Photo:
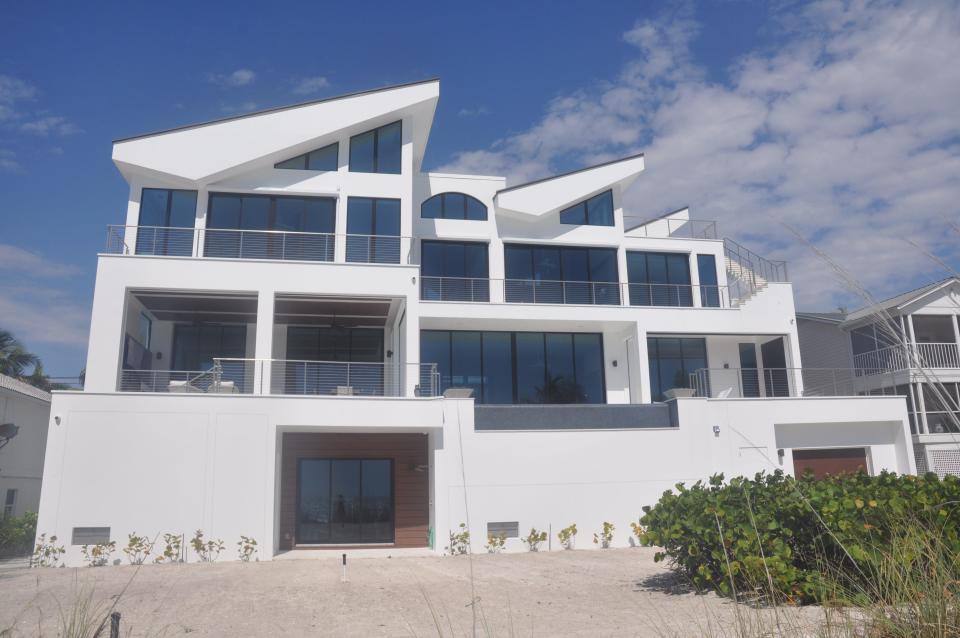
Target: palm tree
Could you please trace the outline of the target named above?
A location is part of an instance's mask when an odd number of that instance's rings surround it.
[[[29,353],[10,331],[0,329],[0,374],[16,377],[23,376],[27,368],[38,364],[39,359],[35,354]]]

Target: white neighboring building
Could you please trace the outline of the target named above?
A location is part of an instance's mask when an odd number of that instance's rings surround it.
[[[605,520],[616,524],[615,545],[627,545],[630,522],[678,481],[808,467],[821,472],[863,466],[869,471],[915,471],[904,400],[899,397],[805,396],[791,285],[783,262],[772,262],[716,235],[716,224],[691,219],[686,209],[625,229],[621,194],[643,172],[644,158],[636,156],[510,188],[503,177],[423,173],[420,168],[439,95],[439,81],[427,81],[334,98],[116,141],[112,158],[131,186],[125,225],[109,228],[107,246],[99,258],[84,392],[56,394],[38,531],[69,540],[67,561],[78,563],[80,544],[141,534],[204,532],[233,546],[241,534],[257,538],[264,559],[292,549],[367,546],[426,548],[442,553],[448,533],[469,517],[475,551],[481,551],[488,532],[507,532],[509,550],[531,526],[556,531],[574,521],[582,531],[581,548]]]
[[[0,503],[3,507],[0,516],[20,516],[27,512],[38,512],[40,502],[48,424],[50,417],[51,394],[9,376],[0,374],[0,425],[11,424],[16,427],[16,434],[10,439],[0,435]],[[2,435],[9,430],[0,430]]]
[[[960,310],[960,279],[953,277],[898,295],[867,308],[848,313],[797,313],[801,352],[806,366],[850,369],[856,390],[860,394],[905,396],[906,400],[918,471],[933,471],[940,475],[960,473]]]

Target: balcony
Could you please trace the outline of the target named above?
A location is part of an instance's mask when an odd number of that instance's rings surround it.
[[[359,362],[218,358],[210,369],[202,371],[138,370],[121,370],[120,390],[124,392],[138,392],[315,396],[402,397],[406,396],[425,397],[439,396],[439,375],[436,364],[407,363],[403,364]],[[406,379],[408,375],[415,383],[412,394],[406,391]]]
[[[133,226],[112,225],[108,227],[105,254],[264,260],[393,264],[409,264],[411,241],[409,237],[374,235],[318,233],[271,230],[250,230]]]
[[[667,217],[650,221],[644,224],[635,226],[626,231],[628,237],[661,238],[704,239],[714,240],[718,238],[716,221],[710,220],[698,220]]]
[[[863,353],[854,356],[854,366],[860,375],[874,375],[886,372],[907,370],[915,368],[944,369],[960,369],[960,344],[954,343],[917,343],[909,346],[903,345],[894,345]]]
[[[620,306],[730,308],[731,302],[729,286],[703,285],[539,280],[525,279],[500,279],[422,276],[421,281],[421,300],[430,301],[481,303],[490,301],[514,304],[595,305]]]
[[[694,392],[694,396],[712,398],[821,397],[859,396],[869,394],[895,394],[896,382],[889,370],[879,389],[875,381],[867,382],[859,369],[805,368],[701,368],[690,374],[689,386]],[[798,389],[801,383],[803,389],[801,393]]]

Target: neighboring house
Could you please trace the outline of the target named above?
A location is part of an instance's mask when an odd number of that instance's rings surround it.
[[[11,424],[17,429],[14,437],[0,436],[0,503],[3,507],[1,516],[19,516],[27,512],[37,512],[39,507],[51,400],[51,394],[9,376],[0,374],[0,425]],[[8,426],[1,433],[9,434],[12,429]]]
[[[98,263],[84,392],[56,393],[39,530],[68,541],[68,562],[80,562],[79,545],[140,534],[204,532],[233,544],[241,534],[258,539],[262,559],[299,547],[372,546],[443,549],[450,531],[469,518],[476,551],[491,533],[507,533],[509,549],[521,547],[517,532],[578,524],[586,538],[606,520],[616,525],[616,545],[627,545],[630,522],[677,482],[769,471],[914,470],[905,403],[900,397],[804,396],[792,288],[783,265],[718,237],[715,223],[692,220],[685,209],[625,228],[622,194],[644,171],[640,155],[509,188],[504,177],[420,172],[440,88],[436,80],[364,92],[115,141],[112,158],[131,187],[124,225],[112,227]]]
[[[960,328],[957,323],[960,312],[960,279],[952,277],[922,287],[850,313],[797,313],[801,353],[805,366],[813,368],[848,368],[849,372],[838,377],[858,394],[905,396],[918,471],[933,471],[939,474],[960,474]]]

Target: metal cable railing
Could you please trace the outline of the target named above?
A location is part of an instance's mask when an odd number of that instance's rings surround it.
[[[806,397],[819,396],[857,396],[875,393],[879,390],[896,388],[896,380],[890,371],[872,371],[878,374],[885,373],[889,376],[878,385],[876,379],[866,380],[860,369],[854,368],[701,368],[689,374],[689,387],[695,390],[695,396],[714,398]],[[798,390],[802,385],[802,393]]]
[[[706,239],[717,239],[717,223],[712,220],[674,219],[656,219],[633,227],[626,231],[628,237],[663,238]]]

